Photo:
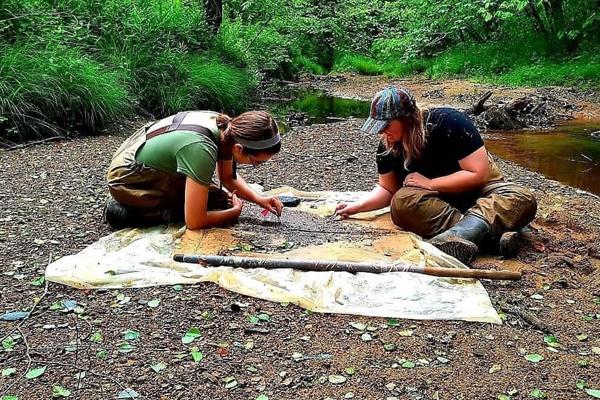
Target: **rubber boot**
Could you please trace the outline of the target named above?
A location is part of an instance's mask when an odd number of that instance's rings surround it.
[[[104,221],[110,225],[114,229],[121,229],[129,227],[144,227],[169,223],[174,222],[174,217],[169,210],[148,210],[129,207],[122,205],[110,197],[106,203],[103,214]]]
[[[450,255],[461,261],[466,265],[470,264],[478,254],[480,246],[492,237],[492,229],[490,224],[482,218],[474,214],[466,214],[460,221],[449,229],[429,240],[429,242],[445,253]]]

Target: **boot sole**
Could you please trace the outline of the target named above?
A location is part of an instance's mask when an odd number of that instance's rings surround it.
[[[434,240],[430,241],[430,243],[440,250],[449,255],[452,256],[462,262],[463,264],[468,265],[474,260],[478,253],[478,247],[474,243],[457,236],[455,237],[451,237],[445,238],[439,242]]]
[[[505,232],[501,237],[499,243],[499,248],[501,256],[505,259],[512,258],[516,256],[518,252],[521,245],[521,236],[519,232]]]

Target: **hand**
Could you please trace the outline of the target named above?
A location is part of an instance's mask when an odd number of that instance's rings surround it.
[[[403,186],[417,187],[429,190],[435,190],[432,184],[432,180],[420,174],[415,172],[416,173],[411,173],[407,175],[403,183]]]
[[[275,215],[279,217],[281,216],[283,208],[283,204],[282,203],[277,196],[264,196],[259,198],[257,204],[270,212]]]
[[[243,204],[242,200],[235,194],[235,192],[231,194],[230,200],[231,204],[231,208],[237,211],[239,216],[242,210]]]
[[[357,213],[360,212],[361,205],[359,203],[355,202],[356,203],[341,203],[337,205],[335,211],[334,215],[340,216],[343,219],[345,219],[349,217],[349,216]]]

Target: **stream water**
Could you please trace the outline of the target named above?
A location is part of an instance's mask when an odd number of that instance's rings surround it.
[[[529,169],[541,173],[548,178],[600,195],[600,121],[585,122],[577,121],[561,125],[553,129],[541,131],[495,132],[489,131],[484,135],[487,149],[505,160],[509,160]],[[288,120],[289,124],[299,123],[308,124],[334,122],[340,119],[352,117],[367,118],[369,111],[369,102],[330,96],[319,90],[300,90],[294,100],[273,104],[271,108],[276,115],[280,116],[280,120]]]

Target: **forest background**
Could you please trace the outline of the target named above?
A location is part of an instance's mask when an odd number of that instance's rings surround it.
[[[261,83],[278,79],[296,79],[301,73],[322,74],[350,71],[368,75],[382,74],[394,77],[462,78],[514,86],[568,85],[583,88],[599,88],[600,81],[600,0],[479,0],[463,1],[441,0],[143,0],[1,0],[0,5],[0,140],[18,141],[70,132],[94,134],[110,123],[139,114],[163,116],[187,109],[212,109],[234,114],[248,107]]]

